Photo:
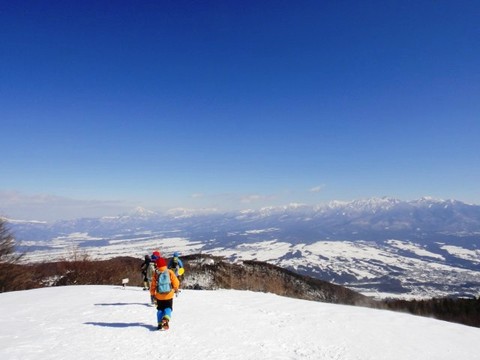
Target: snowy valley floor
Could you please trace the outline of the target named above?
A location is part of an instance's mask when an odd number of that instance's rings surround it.
[[[480,329],[393,312],[299,300],[269,294],[230,290],[208,291],[184,291],[174,301],[174,310],[170,330],[161,332],[156,330],[156,309],[150,306],[148,294],[139,288],[107,286],[69,286],[5,293],[0,294],[0,360],[21,360],[108,359],[123,360],[146,359],[207,359],[211,360],[238,359],[274,359],[403,360],[480,359]]]

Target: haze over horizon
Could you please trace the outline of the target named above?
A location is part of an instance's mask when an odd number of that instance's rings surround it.
[[[110,2],[102,0],[93,3],[77,0],[66,2],[3,2],[0,6],[0,40],[4,54],[0,58],[0,127],[2,131],[0,166],[0,216],[45,220],[120,214],[138,206],[156,210],[180,207],[191,208],[243,209],[298,203],[313,205],[335,201],[387,196],[408,201],[426,196],[480,204],[480,141],[480,71],[479,3],[471,0],[454,3],[399,1],[344,2],[236,1],[226,3],[181,1]]]

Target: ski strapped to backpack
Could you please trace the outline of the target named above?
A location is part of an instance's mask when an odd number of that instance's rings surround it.
[[[172,286],[169,271],[170,270],[166,269],[162,272],[158,272],[157,270],[158,275],[157,280],[157,290],[156,288],[157,293],[164,294],[168,294],[172,290]]]

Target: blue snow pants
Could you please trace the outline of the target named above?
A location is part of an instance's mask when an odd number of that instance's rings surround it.
[[[157,300],[157,322],[160,323],[164,317],[170,321],[172,313],[173,309],[173,299],[168,299],[170,300]]]

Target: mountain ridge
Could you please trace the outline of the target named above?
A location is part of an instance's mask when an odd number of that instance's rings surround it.
[[[15,236],[22,244],[20,249],[28,253],[27,259],[48,259],[61,254],[74,245],[103,257],[135,253],[139,256],[159,247],[172,251],[181,250],[185,255],[200,252],[223,256],[232,260],[261,260],[312,276],[351,287],[362,292],[374,291],[380,294],[387,290],[399,294],[458,295],[475,296],[480,290],[480,206],[466,204],[456,200],[438,200],[427,197],[411,201],[403,201],[386,197],[335,203],[319,207],[295,204],[291,206],[238,211],[226,213],[207,211],[195,214],[185,210],[173,213],[159,214],[144,210],[125,216],[102,218],[87,218],[56,222],[52,224],[14,222],[10,223]]]

